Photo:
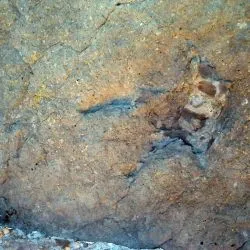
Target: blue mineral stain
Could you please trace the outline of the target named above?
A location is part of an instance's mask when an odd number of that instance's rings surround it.
[[[154,152],[158,150],[162,149],[166,147],[170,144],[174,142],[178,141],[178,138],[164,138],[164,139],[157,141],[153,142],[150,152]]]
[[[131,111],[133,109],[134,105],[133,101],[130,99],[125,98],[123,99],[115,99],[105,103],[96,105],[86,110],[82,111],[79,111],[84,115],[90,115],[102,112],[105,115],[113,114],[114,115],[116,114],[127,113]]]
[[[142,88],[144,87],[138,89],[142,92],[140,93],[147,92],[152,94],[152,96],[157,95],[163,94],[166,93],[167,90],[164,88]]]
[[[21,121],[19,120],[16,121],[9,124],[6,124],[5,131],[7,133],[12,133],[20,129],[21,129],[22,125]]]

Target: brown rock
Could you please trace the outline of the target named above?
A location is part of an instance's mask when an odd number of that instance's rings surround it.
[[[248,176],[249,154],[249,100],[247,29],[247,0],[209,1],[181,0],[177,1],[115,1],[111,0],[33,1],[2,1],[1,3],[1,15],[2,33],[0,37],[0,148],[1,152],[0,159],[0,196],[8,201],[7,208],[0,207],[4,220],[31,231],[40,230],[50,235],[81,240],[114,242],[135,248],[153,248],[161,246],[167,249],[211,249],[215,247],[221,249],[239,248],[250,238],[245,222],[249,221],[249,180]],[[226,89],[225,79],[233,81],[230,91]],[[30,248],[36,249],[35,242],[29,242]],[[197,87],[201,81],[207,82],[200,86],[201,92]],[[16,242],[21,246],[25,249],[25,244]]]
[[[214,85],[212,83],[205,81],[201,81],[200,83],[199,81],[198,88],[199,90],[205,93],[210,96],[214,97],[216,93],[216,89]]]

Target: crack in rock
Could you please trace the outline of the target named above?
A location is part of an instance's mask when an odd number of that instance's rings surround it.
[[[106,24],[110,19],[111,16],[114,11],[115,11],[116,7],[115,5],[104,18],[103,22],[101,22],[95,30],[95,34],[91,37],[88,43],[83,49],[79,50],[78,51],[79,54],[81,54],[87,50],[87,49],[91,47],[93,43],[96,39],[98,35],[98,34],[100,31]]]
[[[111,15],[115,12],[116,8],[121,6],[123,5],[140,4],[146,1],[147,0],[143,0],[139,2],[138,1],[130,2],[124,3],[126,2],[117,2],[114,6],[108,13],[104,19],[97,27],[94,32],[96,33],[90,38],[90,39],[88,43],[83,49],[79,50],[76,51],[80,54],[81,54],[87,50],[87,49],[91,47],[93,43],[96,39],[98,35],[98,34],[103,27],[109,22]]]
[[[139,1],[135,1],[123,2],[118,2],[117,1],[116,6],[129,5],[140,4],[145,2],[148,0],[143,0]]]
[[[164,106],[159,105],[150,112],[148,118],[159,132],[164,135],[162,140],[154,142],[151,147],[148,158],[152,157],[151,154],[157,154],[158,151],[168,147],[177,141],[181,142],[183,146],[188,146],[199,163],[199,167],[203,169],[207,168],[207,153],[215,141],[219,133],[223,132],[220,124],[223,122],[223,113],[227,113],[226,106],[228,99],[231,82],[219,78],[214,66],[209,63],[205,58],[196,55],[191,59],[189,67],[191,74],[190,84],[188,84],[188,97],[186,102],[178,107],[172,107],[178,105],[167,100]],[[168,117],[164,117],[165,112],[158,112],[158,108],[164,109],[164,107],[170,107],[170,114],[172,111],[172,115]],[[140,167],[138,172],[138,170],[131,174],[131,176],[136,177],[143,167]],[[171,98],[175,100],[178,96]],[[145,160],[142,161],[144,167]]]
[[[200,167],[205,168],[206,166],[206,154],[212,145],[214,143],[218,125],[218,120],[226,104],[229,93],[230,82],[219,78],[215,68],[204,59],[199,56],[195,56],[191,62],[191,68],[193,72],[192,80],[194,87],[189,97],[188,103],[182,108],[178,123],[178,127],[176,131],[170,128],[165,128],[165,135],[174,138],[180,138],[185,144],[190,146],[194,154],[196,155],[200,162]]]

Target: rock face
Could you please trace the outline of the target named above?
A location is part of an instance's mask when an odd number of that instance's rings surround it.
[[[249,57],[248,42],[249,37],[247,20],[250,10],[247,0],[199,0],[162,1],[152,0],[119,1],[113,0],[42,0],[1,0],[0,69],[0,223],[19,226],[24,230],[38,230],[51,235],[91,241],[106,241],[135,248],[192,249],[240,249],[249,245],[250,227],[249,179],[250,105],[249,71],[247,61]]]

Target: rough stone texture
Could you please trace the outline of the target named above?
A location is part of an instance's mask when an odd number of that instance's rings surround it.
[[[249,28],[248,21],[250,10],[248,0],[179,0],[139,0],[135,1],[97,0],[0,0],[0,38],[0,221],[26,229],[39,230],[52,235],[90,241],[107,241],[135,248],[194,249],[238,249],[249,245],[250,225],[249,178],[250,107],[249,67]],[[212,70],[201,70],[201,76],[210,80],[197,86],[200,91],[213,97],[216,93],[210,83],[230,81],[230,90],[225,102],[220,103],[219,116],[211,120],[184,116],[182,112],[189,102],[199,107],[201,100],[192,98],[194,78],[192,64],[193,58],[204,58]],[[212,135],[200,135],[207,143],[199,142],[198,136],[203,127],[212,129]],[[183,129],[194,135],[183,135]]]
[[[38,231],[34,231],[28,234],[25,233],[19,229],[11,229],[7,227],[0,227],[0,250],[41,250],[39,249],[48,250],[108,250],[106,249],[115,250],[132,250],[130,248],[113,244],[111,243],[99,242],[93,243],[95,242],[78,241],[56,237],[46,237]]]

